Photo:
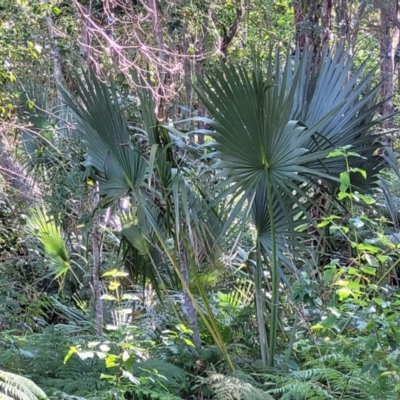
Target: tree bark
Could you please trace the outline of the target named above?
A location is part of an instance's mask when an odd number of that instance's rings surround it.
[[[93,283],[93,290],[95,307],[96,321],[96,332],[98,336],[102,336],[103,334],[104,317],[103,310],[103,304],[101,298],[101,282],[100,278],[101,254],[101,244],[99,228],[100,224],[100,217],[95,215],[93,219],[93,224],[91,232],[92,240],[92,251],[93,267],[92,271]],[[95,208],[96,210],[100,200],[98,190],[98,183],[97,185],[95,197]]]
[[[236,0],[236,15],[234,21],[227,32],[224,26],[224,30],[222,40],[221,39],[219,50],[222,56],[222,60],[226,60],[227,56],[228,48],[231,43],[233,39],[236,35],[240,27],[241,22],[244,16],[244,11],[242,5],[241,0]]]
[[[397,11],[394,4],[387,4],[382,1],[378,1],[378,5],[380,5],[380,55],[381,59],[380,66],[381,79],[383,80],[383,84],[381,88],[381,98],[385,101],[382,106],[381,115],[385,117],[393,113],[394,78],[395,54],[396,43],[398,34],[398,29],[394,23],[393,25],[393,16]],[[382,122],[385,129],[391,129],[393,126],[393,121],[391,117]],[[396,15],[396,21],[398,21],[398,17]]]
[[[59,89],[62,83],[62,75],[60,55],[59,51],[55,43],[55,38],[53,22],[51,14],[47,10],[45,17],[47,25],[48,32],[51,43],[51,52],[53,64],[53,70],[54,80],[56,84],[57,102],[57,107],[62,107],[63,103],[63,98],[61,93]],[[48,0],[43,0],[43,4],[48,4]]]
[[[192,301],[187,291],[183,287],[183,294],[186,311],[188,322],[193,332],[193,343],[196,348],[199,349],[201,348],[201,342],[198,324],[196,316],[196,312]],[[180,249],[180,271],[185,282],[188,287],[190,283],[189,276],[189,269],[188,260],[185,248],[181,244]]]
[[[293,4],[294,10],[294,15],[296,34],[296,44],[301,52],[304,48],[306,43],[306,36],[304,26],[304,14],[301,0],[295,0]]]
[[[316,52],[320,50],[325,45],[329,43],[331,37],[332,27],[332,20],[333,0],[298,0],[293,3],[296,34],[296,43],[301,52],[306,45],[313,47]]]

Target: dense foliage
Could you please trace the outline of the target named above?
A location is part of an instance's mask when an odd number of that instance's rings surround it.
[[[400,203],[397,130],[397,93],[399,8],[388,1],[358,2],[329,0],[289,1],[103,0],[0,1],[0,368],[0,399],[165,399],[399,399],[400,391],[400,257]]]

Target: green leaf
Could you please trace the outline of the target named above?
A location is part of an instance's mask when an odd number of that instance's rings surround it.
[[[345,172],[340,173],[340,186],[339,188],[340,192],[344,193],[346,192],[350,185],[350,177],[349,172],[345,171]]]
[[[340,150],[336,150],[331,152],[327,155],[327,158],[341,157],[345,156],[346,152],[345,154],[344,152]]]
[[[101,351],[106,353],[110,351],[110,347],[106,344],[103,344],[99,346],[99,348]]]
[[[328,219],[325,219],[321,222],[318,224],[317,223],[317,227],[322,228],[320,227],[324,227],[330,224],[331,224],[331,220],[327,218]]]
[[[325,283],[327,283],[331,282],[336,272],[336,270],[331,268],[332,269],[325,270],[324,273],[323,278]]]
[[[113,291],[117,289],[122,285],[117,281],[113,281],[111,282],[110,282],[109,286],[109,290]],[[103,297],[102,297],[103,299],[105,298]]]
[[[328,329],[335,325],[336,321],[337,323],[337,318],[336,316],[332,314],[333,315],[329,315],[328,318],[324,319],[321,323],[322,326],[326,329]]]
[[[365,170],[358,168],[351,168],[351,172],[355,173],[356,172],[360,173],[364,178],[365,179],[367,178],[367,174]],[[358,154],[355,155],[359,156]]]
[[[336,292],[339,296],[340,301],[341,301],[347,298],[354,293],[349,289],[347,287],[343,287],[343,288],[337,290],[337,292]]]
[[[354,228],[358,229],[364,226],[364,222],[359,218],[349,218],[349,222]]]
[[[125,293],[121,298],[121,300],[139,300],[141,299],[137,296],[132,294]]]
[[[72,346],[69,350],[67,354],[66,354],[64,358],[63,363],[66,364],[66,363],[70,358],[73,354],[75,354],[79,351],[78,347]]]
[[[193,347],[195,347],[193,343],[190,339],[186,338],[183,338],[183,339],[186,344],[187,345]]]
[[[366,251],[375,254],[381,252],[381,249],[377,247],[370,244],[358,244],[356,246],[359,251]]]
[[[111,368],[119,365],[119,361],[120,357],[115,355],[110,354],[106,356],[105,363],[107,368]]]
[[[365,253],[364,256],[368,264],[372,267],[377,268],[379,267],[379,263],[378,259],[368,253]]]
[[[107,277],[111,276],[112,277],[116,277],[116,275],[118,272],[118,270],[116,269],[112,269],[114,270],[108,271],[102,274],[102,277]]]
[[[83,360],[89,359],[94,357],[95,353],[90,351],[77,351],[77,355]]]
[[[369,363],[365,363],[367,364],[364,364],[361,370],[361,374],[364,374],[368,372],[371,368],[373,364]]]
[[[374,204],[376,202],[372,197],[368,195],[364,195],[357,192],[357,195],[365,204],[370,205]]]
[[[117,301],[117,298],[115,296],[107,294],[105,294],[100,297],[103,300]]]

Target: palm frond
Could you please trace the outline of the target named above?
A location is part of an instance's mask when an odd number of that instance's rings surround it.
[[[70,261],[69,254],[62,236],[60,226],[55,222],[54,218],[49,217],[44,207],[42,209],[38,207],[31,210],[31,214],[28,218],[28,228],[33,236],[39,240],[43,247],[46,256],[49,257],[51,269],[51,273],[56,278],[66,274],[70,269]]]
[[[61,88],[65,102],[72,111],[77,123],[77,128],[84,138],[88,146],[85,165],[94,168],[96,172],[96,178],[100,183],[100,194],[111,200],[117,200],[130,192],[138,190],[142,185],[147,173],[147,163],[141,152],[140,143],[134,143],[129,136],[126,121],[121,110],[114,86],[111,84],[110,88],[105,84],[99,81],[93,73],[89,72],[81,77],[75,76],[79,101],[65,89]]]
[[[59,163],[58,156],[58,150],[54,143],[55,138],[52,128],[53,120],[48,111],[49,106],[47,96],[48,91],[46,87],[31,81],[27,81],[22,84],[22,90],[21,97],[22,103],[21,110],[22,118],[28,121],[29,127],[21,128],[22,147],[21,151],[25,166],[30,170],[36,170],[47,171]]]

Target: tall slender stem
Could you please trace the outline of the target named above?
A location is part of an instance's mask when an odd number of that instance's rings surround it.
[[[262,362],[263,366],[267,366],[268,358],[268,340],[266,331],[265,316],[265,298],[263,288],[263,276],[262,259],[260,239],[257,239],[257,261],[255,275],[256,295],[255,293],[256,301],[256,309],[259,332]]]
[[[102,248],[100,234],[100,217],[95,214],[93,221],[93,226],[91,231],[92,239],[93,271],[92,269],[93,286],[94,300],[95,304],[96,324],[96,332],[98,336],[102,336],[103,332],[104,319],[103,304],[101,297],[101,281],[100,277],[101,269],[101,258]],[[100,202],[99,187],[99,183],[97,182],[94,202],[95,208],[95,213]]]
[[[271,262],[272,288],[271,318],[270,329],[270,340],[268,366],[273,367],[274,365],[274,360],[276,345],[276,340],[278,323],[279,305],[279,279],[277,267],[277,253],[276,234],[273,207],[273,203],[271,182],[268,167],[266,170],[266,180],[268,207],[270,220],[271,234],[271,245],[272,249]]]

